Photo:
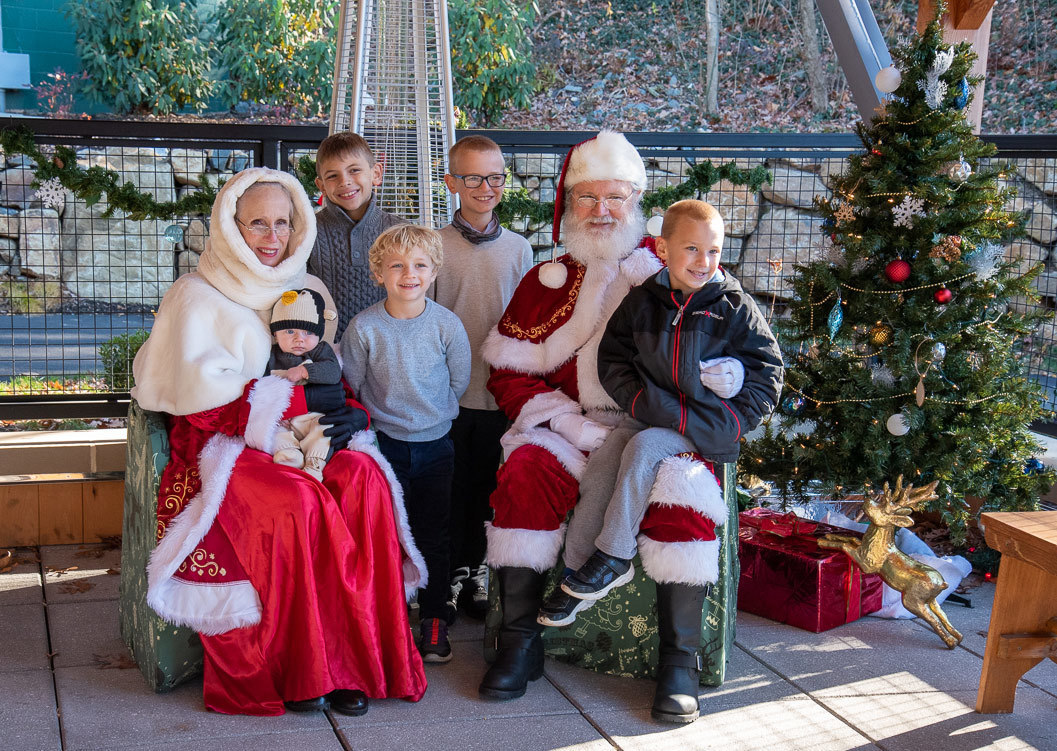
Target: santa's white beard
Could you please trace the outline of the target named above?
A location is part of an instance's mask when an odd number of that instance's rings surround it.
[[[630,254],[638,245],[643,236],[645,221],[640,205],[636,204],[629,212],[625,220],[619,221],[611,216],[605,217],[609,222],[599,225],[597,216],[582,222],[569,211],[564,215],[562,225],[566,252],[575,260],[587,267],[594,261],[600,261],[604,263],[618,263]]]

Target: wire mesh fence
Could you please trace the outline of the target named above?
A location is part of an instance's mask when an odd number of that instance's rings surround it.
[[[126,408],[131,356],[153,322],[152,312],[174,279],[194,269],[208,237],[208,216],[134,222],[119,214],[105,218],[105,199],[92,207],[62,190],[57,205],[48,206],[32,183],[33,166],[10,154],[0,181],[0,415],[4,419],[122,414]],[[729,134],[628,134],[647,162],[648,190],[683,182],[691,166],[707,159],[717,166],[733,161],[742,168],[765,164],[773,180],[759,191],[723,180],[702,196],[720,209],[728,229],[723,261],[772,319],[785,315],[791,293],[789,281],[796,265],[817,256],[822,220],[814,206],[815,195],[827,196],[847,157],[862,147],[853,135]],[[38,125],[38,142],[74,145],[83,163],[105,166],[162,201],[196,190],[203,173],[214,183],[244,167],[262,165],[292,170],[300,156],[311,155],[328,130],[322,127],[198,126],[53,122]],[[1005,256],[1026,270],[1041,261],[1045,268],[1036,281],[1042,308],[1054,309],[1057,288],[1057,137],[996,137],[1000,159],[1014,161],[1019,173],[1009,178],[1018,189],[1015,208],[1026,213],[1028,236],[1007,247]],[[553,201],[562,161],[568,148],[592,133],[477,131],[497,140],[508,159],[508,188],[524,188],[535,201]],[[1028,375],[1045,386],[1048,409],[1057,409],[1057,325],[1050,319],[1022,343],[1021,356]],[[550,255],[551,224],[518,218],[511,228],[528,237],[540,261]],[[407,216],[399,199],[382,193],[384,209]],[[387,166],[384,184],[397,183]],[[1028,300],[1013,300],[1013,306],[1028,306]]]

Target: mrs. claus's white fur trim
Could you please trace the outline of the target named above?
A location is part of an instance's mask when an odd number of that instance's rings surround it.
[[[640,534],[637,539],[639,552],[646,574],[657,583],[674,583],[696,585],[715,583],[718,579],[719,540],[680,542],[659,542]]]
[[[418,549],[411,532],[403,497],[402,487],[391,466],[376,446],[374,432],[365,430],[355,434],[350,442],[348,448],[368,455],[377,463],[386,478],[390,490],[396,522],[398,539],[407,557],[402,564],[404,579],[405,596],[409,600],[417,589],[425,587],[428,581],[428,575],[424,558]]]
[[[557,530],[532,530],[520,528],[503,528],[486,521],[487,553],[487,563],[491,568],[508,567],[527,567],[539,572],[546,572],[555,565],[564,539],[565,527],[564,523]]]
[[[189,582],[171,577],[162,581],[154,591],[154,598],[165,605],[161,608],[151,603],[156,612],[166,620],[179,625],[185,625],[204,635],[216,635],[238,628],[258,624],[261,618],[262,606],[258,594],[249,581],[210,584]]]
[[[255,383],[248,396],[250,407],[245,433],[246,445],[270,454],[274,453],[274,441],[280,419],[290,405],[293,391],[293,383],[278,376],[265,376]]]
[[[660,506],[678,506],[692,509],[711,520],[718,526],[722,526],[728,518],[728,509],[720,487],[716,479],[703,462],[688,457],[672,456],[662,460],[648,499],[649,504]]]
[[[564,178],[564,186],[567,190],[580,182],[612,180],[626,181],[639,191],[645,190],[647,183],[645,166],[641,157],[635,148],[623,134],[610,130],[602,130],[596,137],[577,146],[570,155],[569,162]]]
[[[148,577],[147,603],[163,618],[178,625],[187,625],[205,634],[215,634],[260,622],[261,610],[260,599],[248,581],[229,584],[182,586],[172,582],[172,578],[182,563],[194,550],[213,524],[223,500],[235,464],[245,445],[241,438],[218,434],[211,437],[201,451],[198,464],[202,483],[200,491],[170,523],[165,534],[151,555],[147,569]]]

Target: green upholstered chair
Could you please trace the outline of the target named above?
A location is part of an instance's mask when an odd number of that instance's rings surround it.
[[[657,669],[659,641],[657,627],[655,583],[644,574],[640,559],[636,556],[636,577],[628,584],[614,590],[591,607],[578,613],[576,621],[563,628],[549,627],[544,630],[543,637],[546,653],[553,658],[604,673],[633,677],[654,677]],[[740,571],[737,555],[738,545],[738,511],[734,464],[724,464],[721,471],[720,482],[728,509],[728,520],[720,530],[719,580],[711,589],[702,613],[701,646],[704,667],[699,678],[702,685],[718,686],[723,682],[728,656],[733,647],[736,617],[737,587]],[[490,662],[494,657],[501,617],[497,583],[494,576],[490,584],[490,610],[486,619],[485,656]],[[560,580],[563,568],[560,561],[549,577],[547,591]]]
[[[198,634],[186,627],[176,626],[162,619],[146,602],[147,584],[147,563],[156,544],[157,504],[161,475],[169,460],[170,452],[165,420],[162,414],[143,410],[134,400],[129,407],[119,610],[122,636],[150,687],[157,692],[166,692],[202,672],[203,653]]]

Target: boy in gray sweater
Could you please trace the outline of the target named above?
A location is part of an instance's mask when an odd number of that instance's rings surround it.
[[[381,183],[383,170],[366,141],[360,135],[350,132],[340,132],[327,137],[317,149],[315,186],[326,196],[326,205],[316,213],[317,237],[308,265],[308,271],[322,280],[335,299],[339,317],[337,332],[342,333],[355,314],[382,299],[385,292],[375,284],[368,262],[368,250],[381,232],[406,220],[383,211],[372,189]]]
[[[448,433],[470,379],[470,345],[458,316],[425,296],[444,259],[440,236],[433,229],[403,224],[382,232],[368,252],[371,272],[385,290],[386,298],[355,315],[341,339],[343,372],[351,388],[370,412],[381,452],[390,463],[402,487],[412,533],[426,561],[428,581],[418,595],[421,619],[419,648],[425,662],[446,662],[452,659],[444,617],[448,588],[449,556],[448,524],[454,452]]]
[[[521,278],[532,268],[532,248],[523,237],[500,226],[493,210],[501,201],[506,181],[505,159],[498,145],[486,136],[472,135],[460,139],[449,149],[446,186],[459,199],[459,206],[450,225],[440,229],[446,261],[435,282],[434,299],[460,317],[469,339],[473,357],[470,384],[461,401],[451,432],[455,453],[450,532],[451,544],[451,590],[447,613],[449,625],[455,620],[456,606],[472,617],[483,620],[488,606],[486,586],[488,570],[484,560],[486,546],[484,522],[491,520],[490,496],[496,487],[496,475],[501,459],[500,439],[507,428],[507,419],[486,387],[490,369],[479,353],[489,332],[497,324]]]

